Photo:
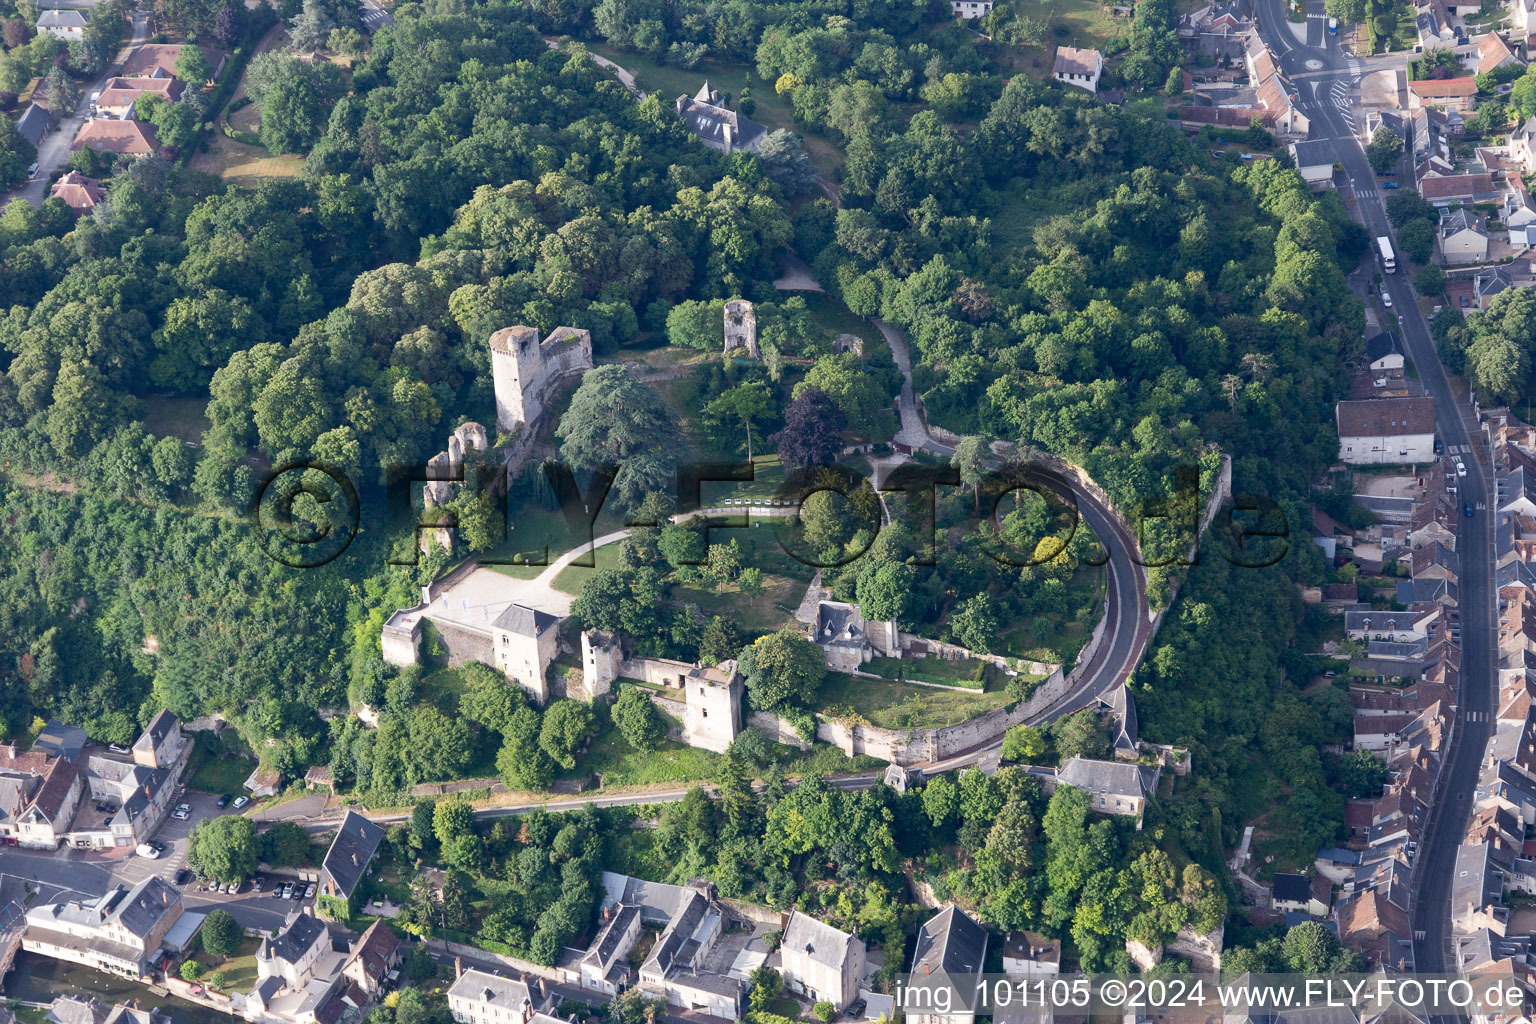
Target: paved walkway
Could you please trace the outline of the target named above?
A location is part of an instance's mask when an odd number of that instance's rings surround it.
[[[587,53],[594,62],[601,67],[611,70],[625,88],[642,101],[646,98],[646,93],[640,89],[632,73],[611,60],[588,49]],[[550,50],[560,50],[559,41],[545,37],[546,44]]]

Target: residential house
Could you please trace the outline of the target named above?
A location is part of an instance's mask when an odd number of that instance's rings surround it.
[[[1057,782],[1084,790],[1091,795],[1094,809],[1097,813],[1122,815],[1135,818],[1139,830],[1149,794],[1153,791],[1155,772],[1147,767],[1121,761],[1103,761],[1074,756],[1057,772]]]
[[[1303,874],[1276,873],[1273,879],[1271,901],[1272,908],[1279,911],[1301,913],[1320,918],[1327,914],[1329,907],[1328,895],[1330,887],[1326,877],[1319,875],[1321,882],[1321,895],[1314,891],[1314,880]]]
[[[1477,91],[1475,79],[1471,76],[1447,79],[1428,79],[1409,82],[1409,108],[1432,107],[1462,112],[1472,109]]]
[[[1282,138],[1305,139],[1310,135],[1310,120],[1298,107],[1294,88],[1280,71],[1278,65],[1255,31],[1250,34],[1246,52],[1246,64],[1258,104],[1267,114],[1271,130]]]
[[[904,1008],[907,1024],[973,1024],[975,1018],[976,992],[984,965],[988,936],[986,927],[951,903],[923,924],[918,933],[910,973],[916,982],[936,989],[944,978],[951,988],[948,1012],[940,1012],[938,1004],[928,1009],[909,1004]]]
[[[1057,81],[1082,88],[1092,93],[1096,93],[1104,62],[1102,53],[1095,49],[1059,46],[1056,52],[1053,68],[1052,77]]]
[[[582,986],[612,997],[631,983],[631,969],[626,957],[639,937],[642,925],[642,908],[639,904],[619,902],[602,908],[603,924],[593,941],[578,963],[579,982]]]
[[[179,770],[152,768],[111,757],[98,755],[88,758],[86,777],[91,798],[96,801],[116,805],[117,809],[103,827],[77,830],[73,837],[76,845],[100,847],[130,847],[146,841],[159,826],[173,807],[180,782]]]
[[[1412,464],[1432,462],[1435,457],[1433,445],[1435,433],[1433,397],[1340,401],[1336,406],[1336,419],[1340,448],[1339,457],[1342,462],[1353,465],[1388,464]]]
[[[308,913],[295,912],[273,939],[263,938],[256,952],[257,981],[251,992],[232,995],[230,1010],[254,1022],[278,1021],[287,1024],[336,1024],[349,1009],[360,1011],[370,1000],[359,982],[343,971],[351,955],[337,949],[337,943],[326,924]]]
[[[766,126],[723,106],[721,92],[712,88],[706,80],[698,93],[691,97],[683,93],[675,99],[675,111],[691,132],[708,146],[726,153],[738,151],[756,152],[767,134]]]
[[[863,664],[875,657],[901,657],[899,633],[895,620],[866,621],[857,604],[822,600],[817,606],[812,630],[814,640],[822,648],[825,665],[833,671],[852,672],[861,669]]]
[[[966,20],[979,19],[991,13],[994,5],[994,0],[951,0],[952,16]]]
[[[77,171],[71,170],[53,184],[50,191],[51,196],[61,198],[77,217],[89,214],[105,197],[106,193],[99,180],[84,176]]]
[[[19,809],[13,820],[10,835],[19,846],[53,850],[67,836],[84,788],[80,774],[67,759],[55,756],[37,776],[35,782],[25,784],[32,794]]]
[[[49,129],[51,123],[48,111],[34,102],[29,104],[16,123],[17,132],[35,147],[37,146]]]
[[[130,120],[95,119],[86,122],[77,134],[71,146],[71,150],[90,149],[100,152],[109,152],[124,156],[143,156],[159,154],[161,148],[154,127],[146,123]]]
[[[119,884],[103,896],[85,900],[73,900],[35,906],[28,910],[21,946],[24,950],[132,978],[145,977],[172,926],[177,923],[184,910],[181,893],[157,876],[150,876],[129,889]]]
[[[1500,68],[1522,64],[1519,57],[1499,32],[1489,32],[1478,39],[1476,61],[1474,66],[1476,74],[1488,74]]]
[[[1447,175],[1424,179],[1420,183],[1420,192],[1424,199],[1433,205],[1443,208],[1456,205],[1468,205],[1473,203],[1499,201],[1503,195],[1497,187],[1491,173],[1473,173],[1475,174]]]
[[[147,44],[138,47],[131,52],[120,72],[121,77],[176,77],[175,67],[177,59],[186,44]],[[201,47],[213,72],[212,79],[206,83],[187,83],[191,85],[210,85],[220,77],[229,55],[209,47]]]
[[[566,1024],[561,1019],[550,1015],[535,1005],[533,993],[525,982],[476,969],[469,969],[461,972],[446,994],[449,1010],[457,1024]]]
[[[1310,187],[1331,184],[1334,172],[1335,154],[1331,140],[1322,139],[1294,142],[1289,145],[1288,149],[1297,170]]]
[[[1456,36],[1449,12],[1441,2],[1432,1],[1419,9],[1414,22],[1420,46],[1426,52],[1434,49],[1456,45]]]
[[[1061,940],[1047,938],[1032,932],[1021,930],[1007,933],[1004,943],[1002,965],[1003,971],[1009,978],[1018,979],[1039,975],[1059,975],[1061,968]]]
[[[1510,25],[1517,33],[1517,37],[1522,38],[1536,32],[1536,0],[1510,0]]]
[[[87,23],[85,12],[73,9],[52,9],[43,11],[37,21],[36,28],[39,34],[47,34],[66,42],[83,40]]]
[[[1366,345],[1366,358],[1369,369],[1374,377],[1387,374],[1401,373],[1405,367],[1403,351],[1395,334],[1388,332],[1381,332],[1370,338]]]
[[[1497,295],[1514,287],[1513,275],[1506,264],[1480,270],[1473,278],[1473,289],[1479,308],[1485,310]]]
[[[858,998],[860,981],[865,968],[865,945],[861,939],[793,909],[783,931],[780,944],[781,964],[780,970],[787,988],[815,1002],[829,1001],[841,1012]]]
[[[191,751],[191,740],[183,731],[178,716],[169,710],[162,709],[151,721],[132,747],[134,762],[143,767],[175,770],[184,764]]]
[[[738,979],[703,969],[703,963],[725,928],[724,914],[703,888],[687,887],[682,892],[678,905],[639,970],[639,988],[649,994],[664,998],[669,1005],[685,1011],[698,1011],[727,1020],[740,1020],[745,985]]]
[[[1510,133],[1508,144],[1509,157],[1519,163],[1525,174],[1536,172],[1536,117],[1532,117]]]
[[[1212,3],[1181,16],[1178,25],[1178,33],[1181,43],[1205,56],[1213,58],[1227,57],[1240,58],[1245,50],[1243,39],[1253,28],[1253,19],[1248,5],[1242,0],[1226,3]]]
[[[547,671],[558,652],[558,617],[547,612],[515,603],[509,605],[489,625],[495,667],[501,670],[509,680],[516,682],[529,696],[541,703],[549,699]]]
[[[385,834],[385,830],[349,808],[322,862],[319,878],[319,893],[325,896],[351,900]]]
[[[1446,264],[1478,263],[1484,262],[1488,256],[1489,237],[1481,222],[1481,218],[1467,207],[1459,207],[1443,215],[1438,226],[1439,245]]]
[[[100,94],[95,101],[96,113],[100,116],[119,119],[131,119],[134,115],[135,104],[141,96],[154,95],[170,102],[178,101],[184,93],[186,85],[177,79],[160,77],[113,77],[106,81]]]
[[[1526,229],[1536,225],[1536,200],[1517,178],[1515,183],[1504,193],[1500,216],[1506,228],[1510,230],[1513,245],[1517,232],[1523,244]]]
[[[369,998],[376,1001],[381,998],[389,980],[395,975],[403,957],[403,944],[381,918],[370,925],[354,945],[342,969],[342,974],[353,980]]]

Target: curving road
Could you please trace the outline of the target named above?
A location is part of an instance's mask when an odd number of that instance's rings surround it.
[[[1451,868],[1470,813],[1481,757],[1492,730],[1497,687],[1493,565],[1493,515],[1487,510],[1491,475],[1482,462],[1475,416],[1453,391],[1406,273],[1384,276],[1407,352],[1435,403],[1437,431],[1448,452],[1464,454],[1470,473],[1457,481],[1460,498],[1480,510],[1473,519],[1459,519],[1460,605],[1462,624],[1462,688],[1436,792],[1418,852],[1412,892],[1416,966],[1420,972],[1439,972],[1449,966]],[[1384,199],[1339,95],[1347,95],[1362,67],[1399,66],[1403,56],[1365,62],[1338,49],[1337,37],[1326,36],[1322,0],[1309,0],[1306,43],[1299,42],[1286,21],[1281,0],[1258,0],[1259,33],[1299,90],[1299,105],[1312,121],[1312,137],[1333,140],[1336,161],[1344,168],[1340,191],[1355,198],[1351,214],[1375,237],[1390,234]]]
[[[1082,520],[1099,539],[1108,557],[1105,616],[1107,633],[1071,690],[1030,721],[1038,724],[1087,707],[1125,681],[1143,657],[1150,638],[1151,615],[1146,594],[1146,575],[1138,561],[1139,545],[1123,520],[1069,478],[1044,472],[1074,496]],[[895,441],[937,454],[952,455],[956,449],[931,437],[918,407],[913,390],[909,344],[902,332],[878,319],[873,321],[891,348],[894,363],[903,375],[900,404],[901,425]],[[938,771],[972,762],[1001,748],[1000,738],[964,754],[928,767]]]

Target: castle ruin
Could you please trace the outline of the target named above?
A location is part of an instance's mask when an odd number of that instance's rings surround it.
[[[753,303],[743,299],[734,299],[725,302],[723,316],[724,338],[724,353],[728,354],[734,350],[745,349],[751,358],[762,358],[757,336],[757,327]]]
[[[526,426],[525,433],[532,433],[556,387],[563,379],[594,367],[590,330],[559,326],[540,342],[535,328],[519,325],[498,330],[489,338],[496,405],[498,431],[505,433]]]

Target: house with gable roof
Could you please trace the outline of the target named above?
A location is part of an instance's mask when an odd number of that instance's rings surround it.
[[[831,1002],[840,1012],[858,998],[860,978],[864,972],[866,951],[862,939],[793,909],[784,928],[779,948],[781,959],[780,972],[790,990],[813,1000]]]

